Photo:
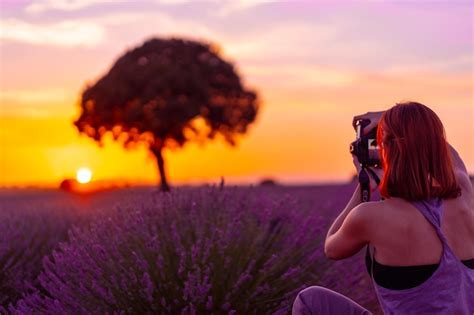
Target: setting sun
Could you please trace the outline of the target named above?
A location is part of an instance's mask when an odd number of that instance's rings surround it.
[[[90,181],[92,177],[92,172],[90,169],[86,168],[81,168],[77,170],[77,172],[76,177],[78,182],[84,184],[90,182]]]

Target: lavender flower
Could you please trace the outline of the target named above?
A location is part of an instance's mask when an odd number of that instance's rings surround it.
[[[147,191],[134,190],[91,198],[87,205],[76,209],[73,213],[83,221],[74,226],[61,215],[53,217],[41,214],[31,220],[35,226],[44,221],[52,221],[29,235],[27,225],[15,234],[15,226],[21,219],[0,220],[0,225],[12,233],[0,243],[0,271],[10,271],[10,280],[19,274],[23,284],[17,286],[14,293],[0,291],[0,298],[7,297],[6,304],[0,304],[0,313],[25,314],[97,314],[288,314],[297,292],[309,285],[324,285],[356,299],[363,306],[376,308],[376,301],[360,260],[351,260],[350,265],[344,262],[333,264],[324,257],[322,244],[329,224],[350,196],[352,186],[321,188],[282,187],[264,188],[180,188],[168,194],[158,194]],[[28,252],[30,240],[45,235],[48,245],[31,255],[37,269],[29,273],[25,257],[19,265],[9,251],[20,243],[16,239],[26,238],[19,248]],[[55,213],[65,205],[80,204],[76,199],[56,205]],[[63,227],[58,234],[51,226]],[[14,213],[5,211],[5,219]]]

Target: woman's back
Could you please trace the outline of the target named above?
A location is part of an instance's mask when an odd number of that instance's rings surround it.
[[[375,260],[381,264],[392,266],[410,266],[436,264],[440,262],[442,250],[442,244],[433,226],[413,204],[400,198],[391,198],[374,204],[373,238],[370,243],[376,248]],[[474,258],[474,223],[473,190],[471,184],[464,179],[461,196],[454,199],[445,199],[442,204],[441,229],[446,238],[451,249],[460,260],[466,260]]]
[[[385,313],[407,314],[411,313],[428,314],[470,314],[474,308],[474,266],[472,265],[474,257],[474,215],[472,205],[472,187],[470,183],[462,189],[463,195],[457,198],[443,200],[439,198],[409,202],[399,198],[390,198],[377,204],[380,212],[375,216],[372,245],[372,256],[375,260],[368,264],[378,298]],[[414,286],[405,286],[411,282],[418,281],[424,278]]]

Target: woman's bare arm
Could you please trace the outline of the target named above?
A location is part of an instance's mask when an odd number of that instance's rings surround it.
[[[460,170],[465,173],[468,174],[467,169],[464,163],[458,153],[453,147],[453,146],[448,143],[448,144],[452,158],[455,170]]]
[[[324,246],[324,251],[327,258],[335,260],[343,259],[352,256],[368,243],[371,238],[367,222],[373,218],[370,203],[361,203],[360,192],[360,185],[358,185],[352,197],[345,208],[336,219],[331,226],[327,234]]]
[[[458,183],[462,190],[462,195],[466,195],[468,196],[472,195],[473,187],[472,183],[470,178],[466,167],[464,163],[456,150],[448,143],[448,144],[452,158],[455,176]]]

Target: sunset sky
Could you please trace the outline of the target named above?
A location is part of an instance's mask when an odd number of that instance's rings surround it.
[[[171,183],[217,182],[222,175],[231,183],[250,183],[265,177],[272,177],[286,183],[330,182],[348,180],[354,172],[348,146],[355,136],[351,124],[353,115],[388,108],[400,101],[413,100],[426,104],[439,115],[444,124],[449,142],[458,150],[470,173],[474,173],[474,35],[474,5],[472,1],[347,1],[267,2],[247,0],[216,1],[156,0],[145,1],[49,0],[37,1],[1,0],[0,41],[0,187],[29,185],[56,186],[62,179],[75,177],[76,171],[83,166],[93,171],[93,180],[117,180],[138,183],[158,182],[157,164],[143,146],[129,152],[109,139],[102,149],[90,138],[79,135],[72,122],[79,114],[80,95],[87,83],[93,83],[106,72],[120,55],[151,37],[183,37],[211,42],[220,46],[224,57],[235,64],[246,85],[258,91],[262,104],[257,120],[234,149],[218,139],[203,146],[189,143],[181,150],[165,151],[166,167]]]

